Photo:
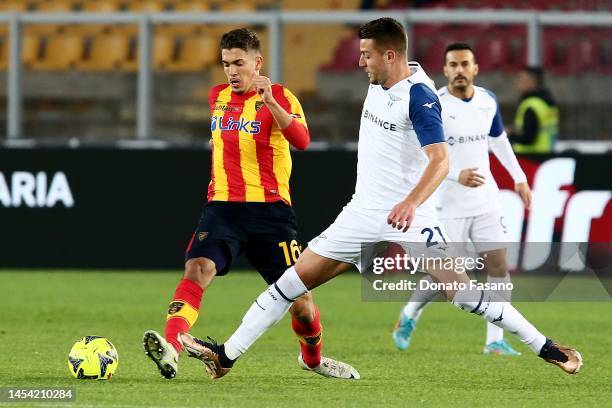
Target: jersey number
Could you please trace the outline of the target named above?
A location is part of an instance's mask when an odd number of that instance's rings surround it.
[[[433,246],[438,245],[438,241],[433,241],[434,231],[430,228],[426,228],[422,229],[421,234],[429,234],[427,238],[427,242],[426,245],[428,248]],[[447,242],[443,235],[441,230],[440,227],[435,226],[434,228],[438,233],[444,242],[444,244],[447,244]]]
[[[287,267],[293,265],[297,260],[301,253],[301,249],[296,240],[292,240],[289,244],[286,242],[281,242],[277,245],[282,249],[284,256]]]

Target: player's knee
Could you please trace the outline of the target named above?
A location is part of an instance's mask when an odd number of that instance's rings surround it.
[[[185,265],[185,269],[184,278],[199,282],[202,287],[206,287],[214,277],[216,274],[216,268],[215,263],[211,260],[207,258],[199,257],[201,258],[194,258],[187,261]]]
[[[294,301],[293,305],[291,306],[290,311],[292,317],[301,322],[308,323],[315,319],[315,306],[312,297],[311,293],[306,293]]]

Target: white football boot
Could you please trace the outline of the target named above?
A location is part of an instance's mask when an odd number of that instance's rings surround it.
[[[298,363],[301,368],[305,370],[314,372],[325,377],[345,379],[360,379],[359,373],[351,365],[322,356],[320,364],[317,367],[311,368],[305,363],[301,354],[298,357]]]
[[[170,380],[176,376],[178,369],[178,354],[174,347],[169,343],[158,332],[151,330],[149,330],[144,333],[143,340],[143,345],[145,353],[157,366],[162,376]]]

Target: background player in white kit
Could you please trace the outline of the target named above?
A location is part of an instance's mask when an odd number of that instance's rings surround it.
[[[431,196],[448,173],[448,151],[442,129],[439,101],[427,76],[418,64],[406,64],[407,40],[402,24],[391,18],[381,18],[365,24],[359,30],[361,54],[359,64],[368,74],[370,85],[362,113],[359,137],[356,191],[352,199],[329,228],[311,242],[295,264],[257,298],[244,317],[241,325],[224,344],[200,340],[186,333],[179,334],[179,338],[188,353],[203,362],[212,378],[219,378],[227,374],[237,359],[268,329],[282,318],[295,299],[355,265],[360,269],[364,267],[361,257],[362,248],[384,241],[397,242],[406,249],[426,247],[428,234],[422,235],[423,226],[437,231],[444,238],[443,227],[437,220]],[[475,289],[447,289],[445,294],[457,307],[479,315],[514,333],[539,356],[569,373],[577,373],[583,363],[578,351],[554,343],[543,335],[510,304],[493,293]],[[469,287],[469,277],[452,270],[436,268],[427,270],[437,281],[450,286],[462,283]]]
[[[476,249],[483,258],[488,282],[497,283],[510,283],[510,277],[507,271],[505,241],[505,229],[497,198],[498,187],[490,171],[489,160],[489,147],[512,177],[515,183],[515,190],[520,196],[526,208],[530,208],[531,194],[526,178],[514,154],[505,132],[496,96],[490,91],[472,84],[478,73],[478,67],[473,49],[466,43],[453,43],[446,48],[444,59],[444,74],[448,80],[447,86],[439,89],[438,94],[442,107],[442,115],[444,131],[448,141],[450,169],[449,174],[436,193],[438,214],[451,241],[461,243],[473,242]],[[425,306],[437,295],[437,291],[416,289],[401,312],[392,336],[397,347],[402,350],[409,347],[412,333]],[[503,329],[488,322],[484,354],[519,355],[503,338]],[[499,294],[506,300],[510,301],[510,291],[505,291]]]

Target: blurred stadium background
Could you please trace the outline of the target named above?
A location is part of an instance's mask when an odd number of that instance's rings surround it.
[[[1,0],[0,5],[0,68],[6,77],[0,79],[0,93],[9,96],[9,114],[0,117],[4,121],[16,120],[5,136],[26,138],[42,143],[61,143],[71,139],[84,143],[105,143],[138,137],[187,144],[207,143],[209,119],[206,98],[209,86],[224,80],[219,60],[218,40],[221,33],[238,25],[252,26],[261,35],[266,52],[268,73],[294,91],[303,101],[315,141],[340,142],[355,140],[358,120],[338,120],[360,111],[364,89],[357,66],[358,42],[354,28],[371,17],[357,12],[378,13],[397,17],[409,26],[411,59],[419,60],[438,85],[443,85],[441,56],[447,42],[467,41],[476,48],[481,69],[479,84],[497,91],[506,119],[510,123],[517,96],[512,88],[513,76],[524,64],[541,64],[548,73],[548,81],[561,108],[561,140],[612,141],[612,125],[609,113],[612,107],[612,3],[608,0],[550,0],[522,1],[476,0],[427,1],[297,0]],[[21,64],[10,65],[11,23],[19,22]],[[142,60],[143,43],[151,36]],[[19,74],[8,69],[21,67]],[[215,17],[210,13],[230,13]],[[6,84],[11,77],[18,83]],[[146,27],[141,27],[143,15]]]
[[[401,20],[408,27],[410,58],[419,61],[440,87],[445,84],[442,69],[443,50],[449,42],[466,41],[475,47],[481,71],[476,83],[497,92],[506,124],[512,124],[519,97],[513,85],[517,72],[526,64],[543,66],[560,110],[560,130],[555,155],[521,158],[533,185],[539,164],[560,154],[572,156],[571,178],[560,183],[571,195],[582,190],[597,190],[604,209],[589,211],[594,226],[573,239],[611,242],[612,207],[609,203],[612,135],[612,4],[609,0],[548,0],[526,1],[473,0],[428,1],[362,0],[0,0],[0,193],[0,254],[0,267],[180,267],[183,250],[198,217],[209,176],[210,159],[209,146],[210,113],[206,101],[210,86],[226,81],[219,60],[218,39],[223,32],[238,26],[250,26],[260,34],[264,48],[265,74],[294,91],[304,106],[314,143],[304,152],[294,154],[293,195],[305,242],[330,223],[352,192],[359,118],[366,87],[364,73],[357,68],[358,48],[357,27],[364,22],[386,14]],[[569,195],[559,199],[555,234],[544,233],[545,239],[572,239],[563,233],[563,216]],[[32,252],[26,244],[33,233],[49,244]],[[494,162],[503,187],[511,187],[510,181]],[[143,234],[156,234],[155,243],[149,242]],[[520,216],[519,233],[527,225]]]

